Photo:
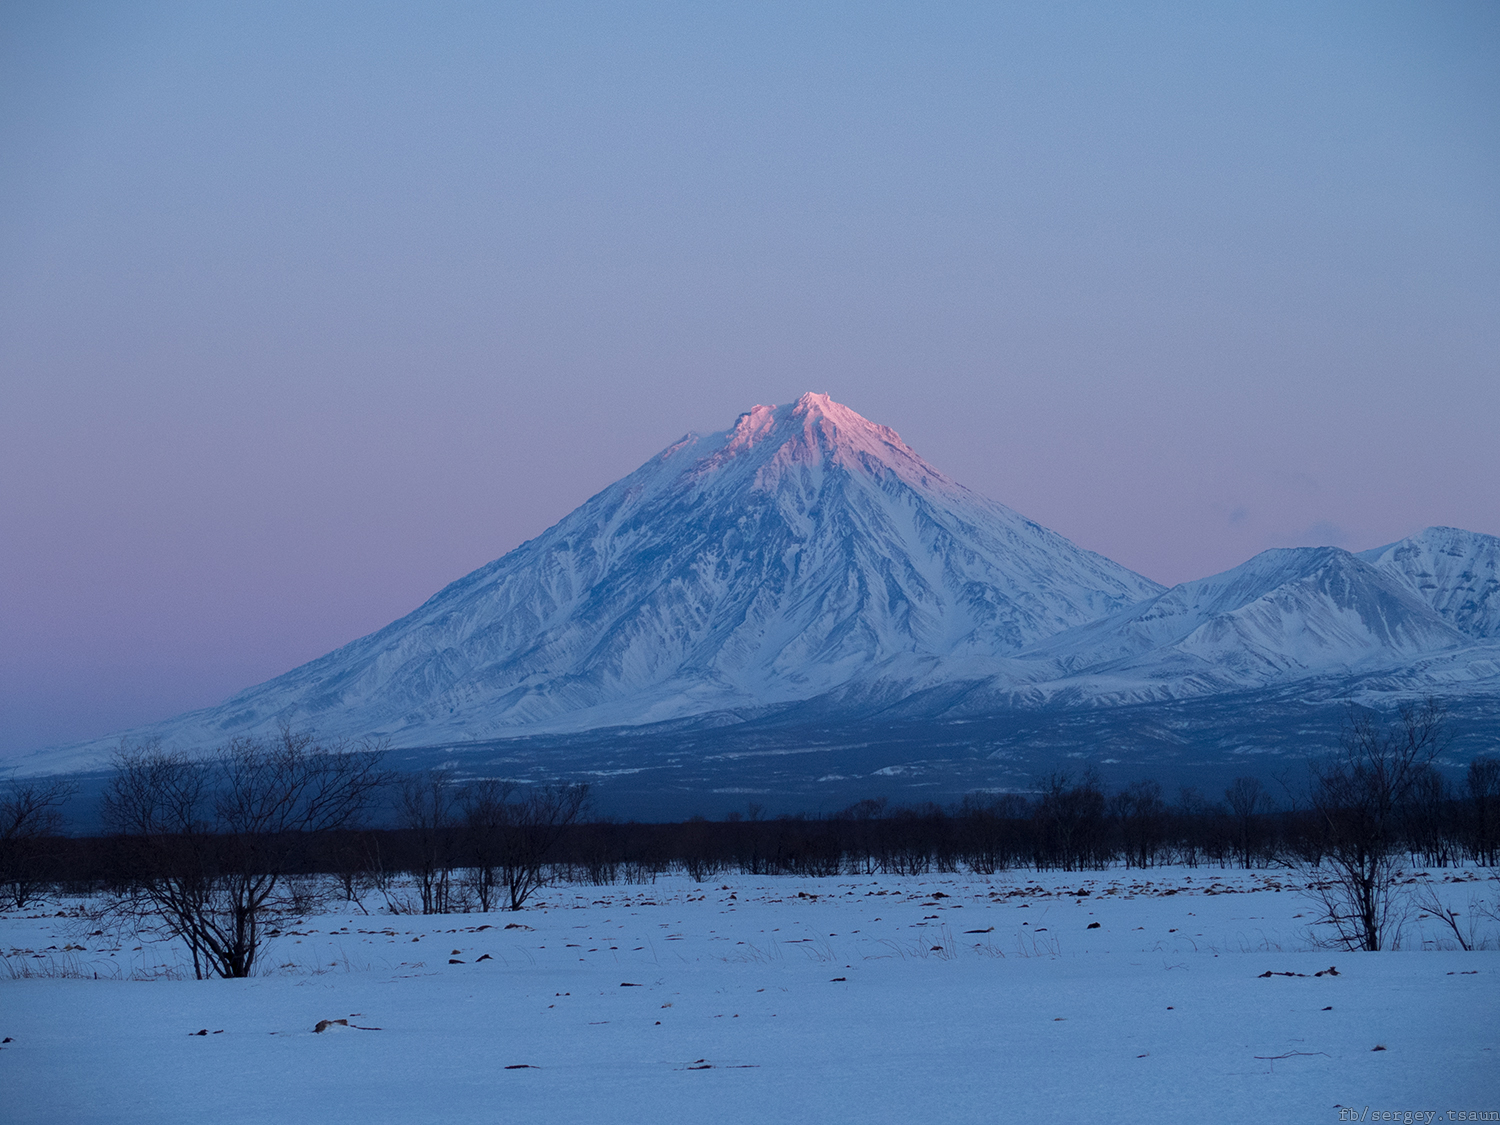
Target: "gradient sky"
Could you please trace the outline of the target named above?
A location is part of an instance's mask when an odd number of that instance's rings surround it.
[[[39,0],[0,6],[0,754],[101,734],[219,700],[391,621],[448,582],[532,536],[689,429],[722,430],[749,406],[819,389],[895,430],[941,470],[1163,583],[1219,572],[1272,545],[1376,546],[1437,523],[1500,534],[1500,12],[1494,3],[893,4],[61,3]]]

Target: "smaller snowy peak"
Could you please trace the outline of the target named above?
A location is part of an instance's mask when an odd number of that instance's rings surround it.
[[[1420,654],[1456,649],[1469,641],[1403,585],[1346,550],[1324,547],[1276,549],[1263,552],[1230,571],[1179,585],[1154,598],[1048,640],[1028,655],[1057,661],[1069,674],[1078,675],[1107,667],[1117,680],[1128,666],[1147,681],[1185,671],[1181,661],[1190,657],[1212,671],[1211,681],[1220,688],[1234,683],[1249,686],[1379,664],[1401,664]]]
[[[700,435],[694,432],[689,432],[672,444],[661,451],[654,460],[659,463],[670,461],[684,451],[695,447],[700,440]]]
[[[757,404],[750,410],[739,417],[729,432],[724,453],[731,456],[746,451],[774,428],[776,406]]]
[[[1360,553],[1359,557],[1376,569],[1398,581],[1463,633],[1478,639],[1500,639],[1500,537],[1449,527],[1429,527],[1420,533],[1392,544]]]

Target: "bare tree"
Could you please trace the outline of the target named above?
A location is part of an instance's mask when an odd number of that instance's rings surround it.
[[[449,772],[440,768],[410,776],[403,780],[400,791],[400,808],[403,824],[413,835],[416,848],[416,862],[412,870],[417,882],[423,914],[447,913],[455,905],[453,892],[454,840],[456,821],[457,792]]]
[[[520,910],[531,895],[545,883],[547,859],[565,831],[578,822],[587,806],[588,785],[579,784],[547,786],[530,790],[517,801],[506,802],[502,830],[501,875],[508,894],[510,910]]]
[[[121,847],[121,887],[110,902],[110,912],[138,926],[153,925],[187,943],[197,976],[245,977],[254,968],[270,919],[299,905],[285,886],[308,834],[350,827],[384,779],[379,767],[380,753],[367,747],[326,749],[309,736],[285,729],[272,741],[238,737],[205,759],[163,749],[158,743],[122,748],[115,758],[116,774],[102,798],[102,819]]]
[[[1443,923],[1463,951],[1471,951],[1481,946],[1482,939],[1478,929],[1478,920],[1486,912],[1482,900],[1472,893],[1469,897],[1467,920],[1460,921],[1464,916],[1458,911],[1451,909],[1443,900],[1438,887],[1433,884],[1429,877],[1416,886],[1413,902],[1417,909]]]
[[[1203,843],[1202,823],[1209,817],[1209,806],[1197,789],[1190,786],[1181,786],[1177,801],[1171,811],[1178,828],[1178,853],[1179,861],[1191,867],[1198,867]]]
[[[1154,862],[1165,845],[1167,832],[1167,807],[1159,784],[1152,780],[1133,782],[1113,797],[1110,804],[1119,823],[1127,866],[1148,867]]]
[[[514,783],[491,778],[471,782],[464,790],[460,798],[464,821],[465,857],[467,868],[466,883],[478,902],[480,910],[487,913],[497,906],[499,894],[505,883],[504,867],[512,813],[510,799],[516,788]]]
[[[1102,866],[1106,862],[1104,832],[1106,821],[1106,800],[1100,779],[1093,767],[1089,767],[1076,785],[1067,771],[1052,773],[1044,783],[1033,816],[1037,831],[1034,861],[1039,870],[1046,866],[1059,867],[1066,871],[1081,870],[1091,866]]]
[[[1477,863],[1493,867],[1500,861],[1500,759],[1491,754],[1474,758],[1470,763],[1465,780],[1469,801],[1469,824],[1470,850]]]
[[[1330,928],[1334,943],[1350,949],[1377,951],[1398,941],[1405,906],[1397,892],[1402,846],[1400,835],[1402,809],[1429,765],[1447,743],[1446,714],[1441,704],[1431,699],[1421,705],[1404,705],[1390,724],[1380,724],[1371,713],[1350,709],[1337,755],[1312,767],[1311,805],[1322,831],[1322,858],[1310,887],[1323,913],[1318,923]]]
[[[1243,867],[1250,868],[1252,864],[1252,855],[1258,840],[1257,817],[1269,811],[1273,807],[1269,794],[1265,792],[1259,779],[1252,777],[1239,777],[1225,791],[1225,798],[1233,819],[1236,841],[1236,849]]]
[[[378,856],[378,849],[354,831],[335,832],[332,844],[325,853],[324,863],[337,880],[346,903],[351,903],[368,916],[369,912],[362,901],[364,893],[377,882],[371,861]]]
[[[876,844],[877,830],[876,825],[886,814],[887,798],[864,798],[837,814],[846,824],[851,838],[846,847],[853,873],[869,875],[878,873],[882,866],[880,859],[883,849]],[[767,874],[770,870],[764,850],[761,845],[761,832],[753,826],[749,833],[749,864],[742,860],[742,868],[749,874]],[[746,819],[752,826],[758,825],[762,819],[763,807],[752,802],[748,807]]]
[[[62,828],[61,806],[77,791],[72,783],[57,779],[11,780],[0,787],[0,901],[21,910],[38,896],[45,881],[45,861]]]
[[[1428,765],[1418,770],[1402,806],[1402,830],[1408,852],[1424,866],[1443,868],[1456,861],[1454,850],[1456,833],[1451,830],[1450,822],[1453,818],[1452,792],[1444,776],[1434,766]]]
[[[458,853],[465,868],[464,887],[473,894],[481,910],[487,912],[499,906],[503,891],[508,909],[519,911],[534,892],[545,884],[548,872],[547,863],[562,835],[580,820],[587,807],[588,787],[584,784],[545,786],[523,789],[513,782],[490,778],[474,780],[455,795],[455,804],[462,814],[461,845]]]
[[[965,795],[958,811],[963,835],[963,847],[968,865],[975,874],[990,875],[1011,865],[1022,852],[1023,844],[1019,827],[1030,813],[1025,798],[1015,793],[993,794],[970,793]]]

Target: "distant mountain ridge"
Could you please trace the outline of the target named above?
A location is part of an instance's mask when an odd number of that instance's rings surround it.
[[[1448,527],[1432,527],[1417,535],[1382,548],[1361,552],[1359,557],[1398,580],[1435,609],[1446,620],[1468,636],[1478,639],[1500,639],[1500,538]]]
[[[1105,704],[1187,698],[1294,683],[1322,693],[1500,692],[1500,538],[1442,527],[1360,555],[1330,547],[1270,550],[1225,573],[1167,589],[963,487],[928,464],[891,431],[820,394],[778,407],[756,406],[719,434],[686,435],[536,538],[456,581],[399,621],[220,704],[129,733],[199,747],[288,723],[327,735],[386,737],[397,745],[426,746],[541,732],[574,732],[675,720],[729,723],[812,704],[826,714],[929,713],[936,719],[1000,708]],[[27,768],[74,768],[100,758],[119,738],[34,755]]]
[[[1222,574],[1185,583],[1095,622],[1060,633],[1021,655],[1038,666],[1028,679],[1044,681],[1049,698],[1090,698],[1097,702],[1144,701],[1301,682],[1326,684],[1330,679],[1360,679],[1374,673],[1409,672],[1413,693],[1438,687],[1419,673],[1424,661],[1470,655],[1486,666],[1500,652],[1460,629],[1453,618],[1470,619],[1465,600],[1452,597],[1452,582],[1433,582],[1420,591],[1388,559],[1426,556],[1435,537],[1452,544],[1459,535],[1474,541],[1489,538],[1450,529],[1431,529],[1400,544],[1358,556],[1334,547],[1271,549]]]

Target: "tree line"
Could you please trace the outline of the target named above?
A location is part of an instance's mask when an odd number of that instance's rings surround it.
[[[0,904],[23,909],[49,887],[101,896],[111,917],[183,939],[199,975],[248,976],[268,925],[311,908],[312,883],[333,887],[352,909],[428,913],[521,908],[548,881],[591,883],[647,882],[675,870],[701,881],[729,871],[758,876],[909,875],[967,870],[983,876],[1014,868],[1069,871],[1168,864],[1296,868],[1312,876],[1326,928],[1347,948],[1381,949],[1399,924],[1393,893],[1401,866],[1496,865],[1500,855],[1500,757],[1476,757],[1456,784],[1433,765],[1446,743],[1446,720],[1439,703],[1407,706],[1389,721],[1351,709],[1338,751],[1311,762],[1305,783],[1269,788],[1254,776],[1235,779],[1217,800],[1187,788],[1169,798],[1159,783],[1145,779],[1110,792],[1093,771],[1052,773],[1031,793],[972,793],[951,806],[864,800],[831,814],[766,816],[755,804],[721,819],[641,824],[591,816],[586,785],[523,786],[497,778],[462,779],[449,770],[397,777],[383,769],[380,746],[328,745],[286,729],[274,740],[237,739],[205,758],[149,746],[122,749],[102,802],[103,834],[64,837],[59,812],[69,788],[57,781],[11,782],[0,794]],[[370,826],[371,810],[394,791],[396,825]]]

